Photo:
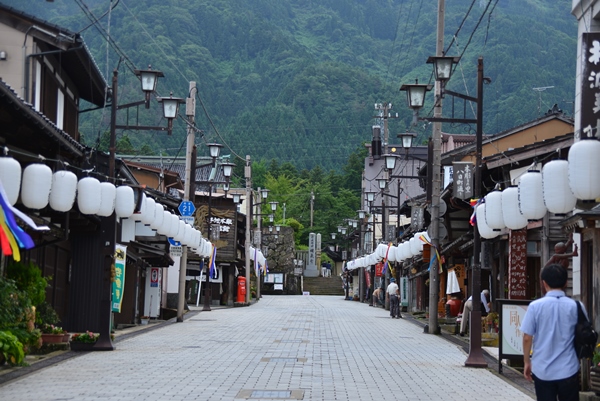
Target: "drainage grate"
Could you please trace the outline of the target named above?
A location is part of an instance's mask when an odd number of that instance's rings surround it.
[[[307,361],[307,358],[295,358],[275,357],[263,357],[265,358],[261,358],[261,362],[266,362],[287,363],[291,363],[302,362],[302,363]]]
[[[307,340],[303,340],[299,339],[297,340],[275,340],[274,343],[309,343],[309,341]]]
[[[237,394],[236,398],[253,399],[287,399],[302,400],[304,397],[304,390],[242,390]]]
[[[309,331],[312,329],[308,328],[295,328],[291,327],[293,328],[282,328],[283,331],[289,331],[304,330]]]

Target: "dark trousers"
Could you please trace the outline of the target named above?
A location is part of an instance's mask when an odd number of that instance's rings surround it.
[[[578,374],[574,375],[564,379],[548,381],[542,380],[533,375],[536,395],[538,401],[579,401],[579,387]]]
[[[390,295],[390,316],[393,317],[398,317],[400,316],[399,303],[399,297],[396,295]]]

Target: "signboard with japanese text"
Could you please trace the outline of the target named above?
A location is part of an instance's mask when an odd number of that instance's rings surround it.
[[[309,241],[308,258],[307,265],[310,266],[316,266],[316,234],[314,233],[310,233],[309,236]]]
[[[114,279],[112,285],[112,312],[120,313],[122,303],[125,277],[126,255],[127,247],[117,243],[115,247],[114,266]]]
[[[371,286],[371,278],[370,271],[369,271],[365,269],[364,271],[365,275],[365,286],[368,288],[372,287]]]
[[[509,236],[509,245],[508,288],[508,295],[509,299],[526,299],[527,285],[527,232],[526,228],[521,230],[511,230]]]
[[[211,223],[211,230],[218,230],[218,238],[211,241],[216,244],[218,250],[217,255],[217,261],[224,260],[229,260],[236,257],[236,238],[237,222],[234,210],[211,207],[210,219],[208,215],[208,205],[198,205],[195,214],[195,222],[200,226],[196,227],[204,234],[208,234],[208,224]],[[214,239],[213,233],[211,235]]]
[[[454,182],[453,191],[454,197],[462,199],[469,199],[473,196],[474,192],[473,181],[474,183],[474,164],[470,162],[453,162],[453,184]]]
[[[411,209],[411,227],[415,230],[419,230],[423,228],[424,224],[424,211],[425,211],[424,207],[420,206],[413,206]]]
[[[408,302],[408,277],[401,277],[400,280],[400,305],[404,307],[407,307],[409,303]]]
[[[588,32],[582,34],[581,49],[583,68],[581,82],[581,108],[580,112],[581,118],[581,132],[575,132],[575,140],[594,137],[600,138],[600,133],[599,129],[600,125],[600,32]]]
[[[529,304],[531,300],[517,300],[497,299],[499,315],[499,359],[499,371],[502,372],[502,359],[522,360],[523,354],[523,334],[520,329],[521,323],[523,320]]]
[[[443,166],[444,175],[443,176],[443,188],[446,188],[453,180],[453,173],[454,167],[452,166]]]

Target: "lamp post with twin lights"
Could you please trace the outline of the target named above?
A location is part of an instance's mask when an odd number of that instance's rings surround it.
[[[216,231],[213,231],[212,222],[212,195],[214,186],[220,184],[228,184],[233,170],[234,164],[229,162],[219,163],[218,158],[223,145],[216,143],[209,143],[207,145],[209,149],[211,158],[211,163],[199,167],[212,166],[211,172],[207,181],[195,181],[196,184],[206,184],[208,187],[208,200],[207,227],[207,238],[215,247],[216,245],[215,241],[219,238],[220,227],[216,227]],[[207,266],[207,270],[205,278],[205,293],[203,311],[211,311],[210,305],[212,296],[210,286],[210,266]],[[217,173],[219,167],[221,167],[225,181],[223,182],[216,181]],[[216,261],[214,261],[215,265],[216,268]]]
[[[116,129],[166,131],[171,135],[173,120],[177,117],[179,104],[184,103],[185,99],[169,97],[165,98],[157,97],[157,101],[163,105],[163,117],[167,119],[167,127],[157,126],[146,126],[137,124],[131,125],[127,114],[126,124],[117,124],[117,111],[143,105],[149,110],[151,97],[155,92],[158,78],[164,76],[163,72],[149,68],[145,70],[134,70],[135,75],[141,80],[141,88],[144,94],[144,100],[126,104],[118,105],[118,72],[115,68],[112,76],[109,151],[108,169],[110,181],[116,182],[115,160],[116,146]],[[101,242],[106,245],[103,247],[104,269],[102,276],[98,278],[102,283],[100,302],[102,313],[98,315],[99,328],[99,338],[93,349],[104,350],[114,350],[110,336],[111,320],[111,301],[112,283],[109,276],[115,252],[117,223],[115,213],[110,216],[101,218]]]
[[[474,197],[478,198],[482,195],[481,188],[482,133],[483,129],[483,82],[490,83],[490,79],[484,77],[483,57],[479,57],[478,61],[477,88],[477,97],[469,96],[445,89],[445,85],[451,77],[454,67],[459,61],[460,57],[439,56],[428,58],[427,63],[434,64],[434,74],[440,89],[435,101],[435,107],[441,109],[441,102],[446,94],[461,99],[466,103],[468,101],[476,104],[476,118],[453,118],[444,118],[434,114],[434,118],[425,118],[425,120],[436,123],[455,123],[476,124],[476,147],[474,181]],[[487,367],[481,348],[481,307],[480,302],[473,302],[470,323],[472,328],[470,332],[470,350],[465,365],[471,367]],[[434,146],[431,220],[432,224],[431,240],[435,248],[439,246],[440,173],[441,167],[441,151]],[[474,234],[471,296],[476,300],[480,299],[481,283],[481,239],[478,229],[474,227]],[[438,326],[437,321],[437,307],[439,291],[439,280],[438,269],[431,269],[430,274],[429,333],[434,333]],[[416,84],[412,85],[403,85],[399,90],[407,92],[409,106],[414,112],[414,123],[418,120],[418,110],[424,106],[425,92],[431,89],[431,85],[426,86]],[[466,106],[462,112],[466,115]]]

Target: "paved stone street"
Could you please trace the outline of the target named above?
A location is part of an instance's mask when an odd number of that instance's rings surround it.
[[[462,347],[440,336],[423,334],[423,328],[407,319],[391,319],[385,310],[331,296],[266,296],[250,307],[215,309],[210,312],[191,313],[183,323],[164,324],[160,327],[117,342],[115,351],[84,353],[0,385],[0,400],[78,400],[117,400],[122,401],[145,400],[286,400],[445,400],[449,401],[484,400],[530,400],[532,393],[499,375],[491,369],[464,368],[466,355]]]

